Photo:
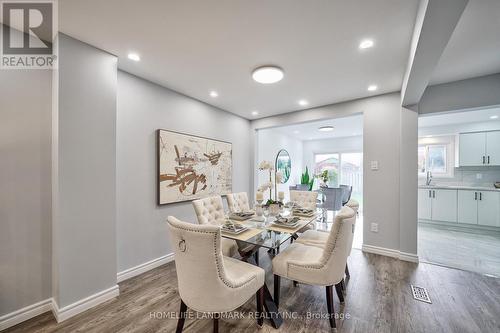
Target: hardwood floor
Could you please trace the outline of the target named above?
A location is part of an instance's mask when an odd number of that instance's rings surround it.
[[[500,280],[474,273],[427,264],[415,264],[377,255],[365,254],[358,250],[353,250],[349,262],[351,278],[346,287],[347,293],[344,305],[340,304],[334,292],[334,309],[345,318],[336,320],[338,332],[500,332]],[[119,297],[57,325],[51,313],[44,314],[9,329],[5,332],[107,332],[174,332],[178,320],[167,317],[169,312],[178,313],[180,304],[174,262],[168,264],[121,283]],[[295,288],[292,282],[282,278],[280,308],[296,318],[285,318],[284,323],[278,330],[273,329],[267,319],[262,329],[257,328],[256,319],[248,318],[248,313],[256,311],[255,296],[239,310],[246,318],[221,318],[219,322],[221,332],[330,332],[328,319],[307,318],[308,313],[317,316],[328,313],[324,287],[309,286],[300,284]],[[208,319],[191,319],[187,317],[183,332],[212,332],[212,321]],[[432,304],[415,301],[411,295],[410,284],[428,288]],[[267,285],[272,288],[273,278],[270,272],[270,259],[266,252],[261,250],[260,263],[267,271]]]

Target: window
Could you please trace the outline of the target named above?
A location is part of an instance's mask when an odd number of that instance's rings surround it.
[[[331,186],[338,186],[338,177],[340,166],[339,154],[336,153],[332,154],[319,154],[315,155],[315,166],[314,175],[320,175],[323,171],[327,170],[329,178],[328,184]]]
[[[418,148],[418,171],[420,174],[424,174],[428,171],[430,171],[434,174],[439,175],[444,175],[448,174],[447,145],[439,145],[434,144],[430,145],[420,145]]]

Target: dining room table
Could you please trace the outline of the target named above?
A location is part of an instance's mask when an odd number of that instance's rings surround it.
[[[254,216],[245,220],[238,220],[231,218],[231,214],[227,216],[227,220],[236,225],[241,226],[245,229],[237,233],[228,232],[223,229],[221,233],[222,237],[234,240],[251,246],[255,249],[252,256],[248,256],[243,258],[247,262],[253,259],[258,267],[259,265],[259,248],[267,249],[272,254],[278,254],[282,245],[290,239],[291,243],[296,236],[298,231],[309,225],[315,229],[317,227],[321,229],[325,228],[324,222],[316,221],[321,214],[317,209],[311,216],[298,216],[298,223],[292,227],[277,223],[276,216],[264,216],[260,217]],[[268,287],[265,282],[264,287],[264,306],[266,313],[266,318],[270,319],[271,323],[274,328],[279,328],[283,322],[283,319],[270,292]],[[291,210],[283,215],[289,217],[294,217],[293,213]]]

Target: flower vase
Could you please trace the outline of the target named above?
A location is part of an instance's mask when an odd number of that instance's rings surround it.
[[[277,216],[279,214],[280,210],[279,204],[270,204],[269,207],[270,215],[275,216]]]

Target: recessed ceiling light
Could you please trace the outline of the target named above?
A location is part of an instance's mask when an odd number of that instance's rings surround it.
[[[490,116],[490,119],[497,119],[500,117],[497,115],[492,115],[494,116]]]
[[[264,84],[270,84],[278,82],[283,78],[284,74],[282,69],[278,67],[274,66],[264,66],[255,69],[252,74],[252,78],[257,82]]]
[[[334,129],[334,127],[332,126],[321,126],[323,127],[319,127],[318,130],[323,132],[327,132],[335,130]]]
[[[260,113],[257,111],[252,111],[252,113],[250,113],[254,116],[256,116]]]
[[[215,91],[211,91],[210,94],[210,96],[214,98],[217,97],[218,97],[218,93]]]
[[[378,87],[375,85],[371,85],[369,86],[368,86],[367,90],[370,91],[376,91]]]
[[[364,41],[363,39],[359,45],[360,50],[361,49],[365,49],[370,48],[374,46],[374,41],[370,39],[365,39]]]
[[[128,55],[128,59],[138,62],[136,61],[140,61],[140,56],[138,54],[134,53],[129,53]]]
[[[293,131],[294,134],[298,134],[301,133],[297,130]]]
[[[302,106],[305,106],[309,104],[310,103],[306,100],[302,99],[298,101],[298,104]]]

